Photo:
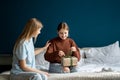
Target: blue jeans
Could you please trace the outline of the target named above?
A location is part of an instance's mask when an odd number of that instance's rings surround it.
[[[64,73],[63,68],[63,66],[61,64],[57,63],[50,63],[49,70],[50,73]],[[69,66],[71,74],[73,72],[77,72],[77,70],[75,66],[73,67],[72,65],[70,68]]]

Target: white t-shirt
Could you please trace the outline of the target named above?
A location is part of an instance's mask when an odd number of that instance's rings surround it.
[[[19,64],[19,60],[26,60],[27,67],[28,66],[32,68],[35,68],[35,57],[34,50],[34,46],[32,38],[28,41],[21,41],[19,45],[16,50],[17,51],[13,51],[13,60],[11,72],[12,74],[16,74],[21,72],[25,72],[20,68]]]

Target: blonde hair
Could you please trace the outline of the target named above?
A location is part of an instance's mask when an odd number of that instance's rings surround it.
[[[15,51],[18,46],[21,40],[25,41],[27,39],[31,37],[32,37],[33,32],[40,28],[44,27],[43,26],[41,22],[35,18],[31,18],[30,21],[29,19],[25,26],[22,32],[16,41],[15,46],[14,44],[14,49]],[[36,41],[37,37],[35,37],[34,41]]]

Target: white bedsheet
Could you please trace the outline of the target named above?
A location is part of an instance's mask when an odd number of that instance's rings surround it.
[[[118,64],[113,64],[115,65],[111,64],[113,65],[100,64],[83,64],[82,66],[78,66],[77,69],[78,72],[120,72],[120,65]]]
[[[77,67],[77,71],[80,72],[120,72],[120,52],[119,41],[116,41],[116,42],[107,46],[101,47],[93,47],[86,49],[81,50],[82,56],[83,54],[87,57],[85,58],[82,57],[80,62],[79,63]]]

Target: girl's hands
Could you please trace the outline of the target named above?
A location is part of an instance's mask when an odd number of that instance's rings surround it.
[[[72,52],[77,51],[76,48],[77,47],[71,47],[71,51],[74,51]]]
[[[61,58],[62,57],[66,55],[65,54],[63,51],[59,51],[58,54]],[[76,49],[76,47],[71,47],[71,49],[70,50],[74,52],[74,51],[78,51]]]
[[[59,51],[58,55],[61,57],[65,56],[65,53],[63,51]]]

